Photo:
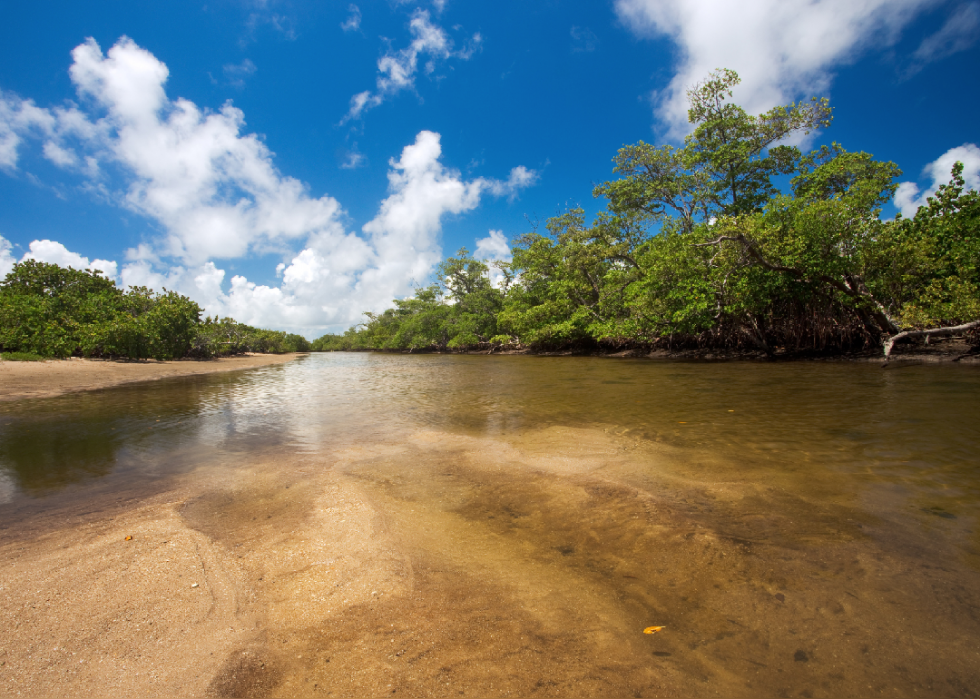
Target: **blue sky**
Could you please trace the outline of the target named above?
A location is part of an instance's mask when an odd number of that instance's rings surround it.
[[[101,268],[123,285],[167,286],[198,300],[208,312],[314,336],[346,327],[431,279],[435,264],[464,245],[487,259],[507,256],[506,242],[571,205],[598,212],[591,188],[612,176],[610,160],[621,145],[634,142],[679,143],[686,132],[684,90],[716,68],[734,68],[743,78],[735,99],[752,112],[813,95],[828,96],[835,109],[834,124],[810,143],[836,142],[897,163],[906,173],[889,215],[911,211],[946,178],[954,160],[964,161],[971,186],[980,186],[977,75],[980,58],[980,2],[952,0],[659,0],[496,2],[307,2],[279,0],[176,2],[7,2],[0,6],[0,274],[24,258]]]

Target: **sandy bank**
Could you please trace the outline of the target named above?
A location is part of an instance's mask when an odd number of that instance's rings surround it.
[[[141,362],[72,358],[67,360],[52,360],[37,362],[0,361],[0,401],[46,397],[72,392],[106,388],[128,383],[153,380],[169,377],[193,375],[246,369],[287,362],[295,358],[295,354],[274,355],[256,354],[201,361],[195,360],[160,361],[152,360]]]
[[[664,445],[646,445],[614,430],[553,426],[504,441],[424,431],[317,454],[229,454],[226,462],[205,465],[174,482],[172,489],[126,505],[85,496],[72,508],[14,520],[0,534],[0,697],[420,697],[853,696],[960,696],[977,683],[976,654],[978,590],[975,571],[919,526],[899,530],[899,546],[875,535],[887,522],[833,496],[812,502],[761,483],[658,478],[645,465],[673,458]],[[919,511],[931,528],[957,524]],[[663,624],[664,633],[645,635],[643,628]]]

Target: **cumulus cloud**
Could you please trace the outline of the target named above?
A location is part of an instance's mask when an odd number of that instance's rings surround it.
[[[348,10],[350,14],[347,19],[340,25],[344,32],[357,31],[360,27],[362,16],[357,4],[350,4]]]
[[[101,271],[105,276],[113,279],[117,277],[118,266],[115,261],[98,259],[92,260],[77,253],[70,251],[62,244],[51,240],[36,240],[29,244],[29,251],[18,260],[13,254],[13,248],[9,241],[0,236],[0,281],[11,271],[15,263],[30,260],[34,260],[58,265],[62,267],[70,267],[80,270],[88,269]]]
[[[8,94],[0,94],[0,153],[8,170],[16,169],[21,144],[29,138],[42,141],[45,158],[80,175],[89,191],[158,223],[163,232],[160,237],[127,252],[123,268],[108,260],[90,260],[51,240],[34,241],[25,257],[83,268],[99,268],[126,286],[139,285],[176,290],[201,303],[209,313],[230,316],[254,325],[317,333],[328,327],[342,328],[358,321],[363,310],[380,310],[429,277],[441,257],[442,219],[475,209],[484,195],[513,197],[537,180],[537,173],[522,166],[514,167],[506,180],[480,177],[468,180],[441,163],[440,135],[425,130],[390,163],[388,193],[374,218],[357,233],[344,230],[345,215],[335,198],[311,196],[304,184],[277,171],[270,151],[256,135],[243,133],[244,115],[228,103],[217,112],[203,111],[190,101],[169,99],[163,87],[169,74],[166,65],[125,37],[105,55],[92,39],[73,50],[72,81],[90,109],[86,114],[73,105],[49,109]],[[271,251],[281,252],[286,260],[276,270],[282,281],[278,286],[259,285],[240,275],[229,278],[216,261]],[[0,264],[13,265],[10,244],[0,247]],[[104,179],[99,164],[111,164],[114,180]]]
[[[717,68],[734,68],[743,80],[735,96],[750,113],[758,113],[805,95],[826,93],[835,67],[853,60],[868,46],[894,43],[902,27],[922,9],[936,0],[747,0],[739,3],[728,0],[616,0],[615,9],[620,20],[638,36],[667,36],[678,45],[678,71],[665,90],[652,95],[656,114],[674,138],[688,132],[686,91]]]
[[[127,207],[161,222],[169,233],[165,242],[166,253],[196,264],[210,258],[240,257],[253,250],[280,249],[286,241],[339,225],[340,206],[332,197],[311,198],[302,182],[277,172],[266,145],[254,134],[241,135],[245,116],[228,102],[217,113],[204,111],[188,100],[168,100],[163,87],[168,75],[166,65],[125,37],[105,55],[91,38],[73,51],[74,63],[69,71],[79,93],[95,100],[107,111],[103,120],[112,129],[98,142],[100,156],[125,166],[133,179],[122,200]]]
[[[915,182],[903,182],[899,186],[894,197],[894,204],[906,218],[914,216],[920,206],[926,205],[929,197],[933,196],[941,185],[949,182],[953,165],[957,162],[962,162],[964,166],[963,175],[967,189],[980,190],[980,148],[975,144],[968,143],[949,150],[923,169],[923,176],[932,180],[925,191],[921,191]]]
[[[203,111],[187,99],[170,100],[163,89],[169,73],[166,65],[125,37],[105,55],[91,38],[74,50],[70,75],[79,95],[97,106],[101,113],[85,114],[76,107],[46,109],[7,93],[0,95],[0,163],[8,169],[17,168],[19,146],[25,137],[36,136],[44,141],[43,154],[56,165],[76,169],[91,179],[98,179],[100,164],[113,163],[127,171],[129,184],[125,191],[103,193],[132,210],[161,222],[168,234],[161,245],[165,253],[195,265],[211,258],[241,257],[253,250],[281,250],[289,241],[339,225],[340,206],[331,196],[311,197],[302,183],[277,171],[267,146],[254,134],[241,134],[245,116],[228,102],[217,112]]]
[[[62,267],[72,267],[80,270],[89,269],[102,271],[105,276],[114,279],[117,275],[118,267],[116,262],[99,259],[92,260],[77,253],[69,251],[65,246],[60,243],[46,239],[33,241],[29,246],[29,251],[23,257],[21,262],[29,259],[58,265]]]
[[[509,261],[512,257],[510,246],[506,238],[501,230],[493,230],[491,229],[488,236],[477,240],[477,245],[474,257],[479,260],[490,261],[494,260]]]
[[[317,335],[329,328],[343,328],[360,321],[364,311],[378,311],[390,305],[391,299],[411,294],[414,286],[429,277],[442,256],[440,237],[444,216],[464,213],[477,207],[485,192],[494,196],[502,183],[487,178],[463,179],[459,172],[445,167],[440,161],[442,153],[439,133],[422,131],[414,143],[404,148],[399,158],[389,161],[389,190],[375,217],[362,227],[363,237],[334,228],[311,235],[304,249],[276,269],[283,279],[279,287],[255,284],[242,276],[232,276],[227,292],[224,284],[225,272],[212,262],[190,267],[176,266],[161,272],[152,260],[141,259],[135,250],[121,273],[123,284],[172,288],[199,301],[209,312],[232,317],[259,327],[283,327]],[[511,178],[513,187],[527,186],[534,178],[526,175]],[[500,250],[499,241],[491,235]]]
[[[411,18],[409,28],[413,38],[408,47],[397,51],[389,51],[377,61],[378,72],[375,91],[366,90],[351,97],[349,112],[342,121],[358,118],[367,110],[377,106],[393,95],[406,89],[414,89],[416,76],[419,66],[420,57],[427,57],[424,68],[427,74],[434,72],[438,61],[454,57],[467,61],[482,44],[482,38],[479,33],[475,34],[467,47],[460,51],[453,52],[453,43],[442,28],[431,21],[429,11],[417,9]]]
[[[384,297],[391,298],[390,288],[397,296],[410,292],[412,282],[420,283],[427,278],[442,256],[438,240],[442,217],[447,214],[458,214],[474,209],[479,203],[482,191],[489,188],[486,180],[476,179],[466,183],[456,171],[449,170],[440,163],[441,149],[439,134],[423,130],[418,136],[415,143],[405,148],[399,160],[390,162],[389,179],[389,196],[383,201],[377,216],[363,227],[378,254],[375,265],[363,273],[362,280],[364,290],[371,294],[384,294],[375,301],[382,304]],[[392,288],[392,280],[400,280],[400,288]]]

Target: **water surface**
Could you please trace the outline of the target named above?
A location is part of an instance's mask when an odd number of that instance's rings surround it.
[[[261,692],[296,696],[326,690],[338,696],[397,692],[422,695],[651,696],[663,693],[772,696],[889,695],[971,696],[977,685],[980,619],[980,539],[977,534],[980,426],[980,373],[974,367],[929,366],[883,369],[875,365],[823,363],[684,363],[582,358],[329,354],[247,372],[182,378],[0,406],[0,522],[11,536],[23,522],[123,495],[135,501],[220,466],[293,458],[348,480],[365,493],[399,554],[407,591],[372,604],[355,603],[281,632],[303,648]],[[217,494],[186,505],[185,519],[215,540],[241,547],[242,503]],[[225,677],[214,691],[237,697],[242,689]],[[641,634],[650,625],[667,626],[658,634]]]

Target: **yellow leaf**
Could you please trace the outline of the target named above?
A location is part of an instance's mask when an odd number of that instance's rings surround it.
[[[658,632],[665,628],[665,626],[652,626],[644,629],[643,633],[648,634],[653,634]]]

